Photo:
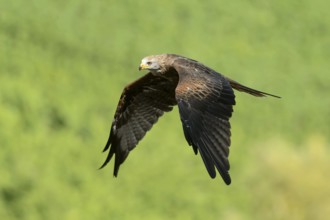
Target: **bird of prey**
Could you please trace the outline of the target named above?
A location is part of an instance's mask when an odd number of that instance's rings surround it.
[[[232,182],[229,173],[230,166],[228,159],[231,133],[229,120],[232,114],[235,103],[235,97],[233,89],[259,97],[267,96],[280,97],[247,87],[222,75],[214,70],[195,60],[178,55],[172,54],[150,55],[142,59],[139,70],[148,70],[148,73],[125,87],[121,95],[112,123],[109,137],[103,152],[109,150],[108,156],[101,168],[103,168],[112,158],[115,154],[114,171],[114,176],[118,175],[120,165],[124,162],[131,150],[135,148],[139,142],[163,114],[172,110],[173,106],[178,105],[179,113],[183,128],[185,138],[188,143],[193,148],[195,155],[199,152],[207,170],[211,178],[215,178],[217,169],[227,186]]]

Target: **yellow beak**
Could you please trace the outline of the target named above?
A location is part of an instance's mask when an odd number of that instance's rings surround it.
[[[139,71],[142,70],[148,69],[150,67],[146,64],[142,64],[144,63],[140,64],[139,69]]]

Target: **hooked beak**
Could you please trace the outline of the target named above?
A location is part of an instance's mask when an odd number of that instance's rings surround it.
[[[139,71],[144,70],[149,68],[150,67],[146,64],[142,64],[144,63],[140,64],[139,69]]]

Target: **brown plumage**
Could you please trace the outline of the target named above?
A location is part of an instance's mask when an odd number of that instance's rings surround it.
[[[229,119],[231,117],[235,103],[235,96],[232,88],[245,92],[258,97],[267,96],[280,97],[246,87],[222,75],[197,61],[177,55],[171,54],[163,54],[161,55],[149,56],[143,59],[138,70],[149,70],[149,73],[125,87],[120,98],[116,112],[112,124],[109,138],[104,149],[105,152],[110,148],[109,153],[104,163],[101,167],[102,169],[111,159],[115,154],[114,176],[117,176],[120,165],[124,162],[128,155],[151,128],[164,113],[172,110],[173,106],[178,105],[181,120],[185,137],[189,145],[193,147],[195,154],[200,153],[209,175],[213,178],[216,176],[216,168],[226,184],[230,184],[231,180],[228,172],[230,167],[228,159],[231,133]]]

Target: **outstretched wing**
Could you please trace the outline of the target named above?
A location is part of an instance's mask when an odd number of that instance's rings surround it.
[[[148,74],[129,85],[125,87],[119,101],[112,124],[109,138],[103,151],[110,149],[109,153],[104,163],[101,167],[102,168],[109,162],[114,154],[115,156],[114,176],[117,176],[120,165],[124,162],[130,152],[146,134],[157,121],[160,116],[164,113],[172,110],[172,106],[176,104],[175,95],[175,88],[177,84],[177,81],[164,78],[163,77],[155,76],[148,72]]]
[[[229,82],[221,75],[195,61],[189,60],[184,60],[180,62],[177,62],[175,68],[179,75],[179,82],[176,91],[176,97],[178,104],[181,119],[186,140],[193,147],[195,154],[199,151],[210,176],[215,179],[216,173],[215,168],[217,169],[226,184],[230,184],[231,180],[228,172],[230,168],[228,159],[231,133],[229,119],[231,117],[235,103],[235,96]]]

